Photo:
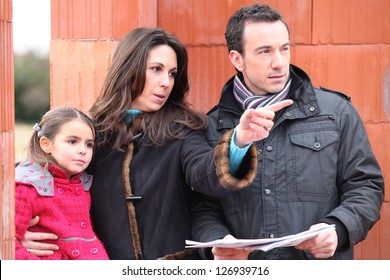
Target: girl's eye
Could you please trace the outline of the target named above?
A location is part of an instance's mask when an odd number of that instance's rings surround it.
[[[75,140],[69,140],[68,143],[72,144],[76,144],[77,141]]]
[[[88,143],[86,144],[87,148],[91,148],[91,150],[94,146],[94,144],[92,143]]]
[[[171,71],[170,76],[174,78],[175,76],[176,78],[177,72],[172,72]]]

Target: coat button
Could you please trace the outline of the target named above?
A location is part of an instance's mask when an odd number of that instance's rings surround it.
[[[76,249],[71,252],[72,257],[76,258],[79,257],[80,253],[80,251]]]
[[[318,149],[322,146],[321,145],[319,142],[315,142],[314,145],[315,148]]]
[[[271,190],[269,189],[265,189],[265,194],[269,195],[270,193],[271,195]]]
[[[63,195],[64,191],[64,189],[62,188],[58,188],[58,193],[61,195]]]
[[[291,115],[291,113],[290,112],[286,112],[285,115],[286,117],[290,117]]]
[[[93,248],[89,251],[93,254],[97,254],[99,252],[98,248]]]
[[[276,236],[272,233],[270,233],[269,236],[269,238],[274,238]]]
[[[75,190],[75,194],[78,195],[80,195],[80,191],[81,192],[79,187],[78,186]]]
[[[312,106],[308,109],[312,112],[315,111],[315,107],[313,106]]]
[[[266,150],[269,152],[271,152],[273,150],[272,146],[267,146]]]
[[[80,224],[81,228],[85,229],[87,227],[87,223],[84,221],[83,220]]]

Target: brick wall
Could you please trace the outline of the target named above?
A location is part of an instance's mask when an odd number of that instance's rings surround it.
[[[14,167],[14,128],[15,124],[14,117],[14,77],[12,33],[12,4],[11,0],[0,0],[0,159],[1,159],[0,174],[0,259],[12,259],[14,256],[14,238],[15,234],[14,225]]]

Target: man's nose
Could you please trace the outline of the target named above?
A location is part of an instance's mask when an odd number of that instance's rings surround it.
[[[273,58],[272,67],[275,68],[279,68],[284,66],[284,60],[283,56],[280,51],[276,51],[274,54]]]

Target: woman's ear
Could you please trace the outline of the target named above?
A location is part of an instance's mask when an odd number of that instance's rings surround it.
[[[233,65],[238,71],[242,72],[244,68],[243,65],[244,64],[243,61],[242,55],[237,51],[236,50],[232,50],[231,52],[230,50],[229,56],[230,60]]]
[[[39,141],[40,146],[42,150],[46,153],[51,153],[51,141],[44,136],[42,136]]]

